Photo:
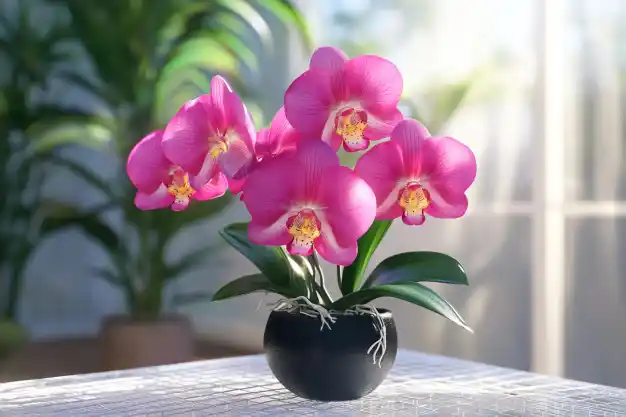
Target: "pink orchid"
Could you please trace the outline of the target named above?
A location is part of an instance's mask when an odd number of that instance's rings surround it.
[[[391,134],[391,140],[377,145],[364,154],[356,164],[355,171],[372,187],[377,199],[377,219],[392,219],[402,216],[404,223],[411,225],[420,225],[424,223],[426,214],[438,218],[458,218],[466,213],[468,202],[465,192],[474,181],[477,168],[474,154],[468,147],[455,139],[448,137],[431,137],[426,128],[415,120],[407,119],[399,123]]]
[[[216,76],[211,80],[210,92],[186,103],[167,125],[163,135],[163,149],[166,157],[193,175],[194,181],[190,184],[198,189],[215,177],[216,173],[221,172],[228,178],[237,179],[243,178],[250,170],[254,164],[254,145],[256,133],[252,119],[244,104],[221,76]]]
[[[283,106],[281,107],[275,115],[271,123],[269,128],[261,128],[256,137],[255,152],[256,159],[260,166],[271,159],[283,154],[294,152],[301,137],[300,133],[293,128],[286,119]],[[229,188],[232,193],[236,195],[242,191],[247,178],[237,180],[229,179]],[[241,199],[244,199],[242,194]]]
[[[209,182],[197,189],[193,188],[190,184],[194,178],[178,165],[174,164],[166,158],[162,150],[162,140],[163,132],[159,130],[151,133],[134,146],[128,157],[127,166],[127,172],[130,180],[138,190],[135,199],[135,205],[142,210],[150,210],[168,207],[175,211],[180,211],[186,209],[191,199],[200,200],[209,200],[222,196],[227,188],[226,178],[221,173],[217,173]]]
[[[292,125],[305,136],[319,138],[328,143],[337,151],[342,143],[345,150],[351,152],[367,149],[371,141],[388,137],[393,128],[403,117],[397,107],[403,90],[403,82],[400,72],[393,63],[380,57],[372,55],[364,55],[349,59],[339,49],[332,47],[321,47],[315,51],[311,58],[309,69],[297,78],[285,93],[285,110],[287,118]]]
[[[349,168],[341,166],[335,151],[319,140],[302,141],[294,154],[285,154],[271,160],[256,169],[249,177],[244,189],[244,202],[252,217],[248,231],[250,241],[263,245],[286,246],[290,254],[311,255],[315,248],[325,260],[340,265],[350,265],[357,255],[357,239],[366,232],[374,220],[376,211],[376,200],[371,188]]]

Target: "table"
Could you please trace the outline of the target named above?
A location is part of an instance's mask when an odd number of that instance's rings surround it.
[[[263,356],[257,355],[132,370],[7,383],[0,385],[0,416],[113,416],[118,417],[141,416],[322,416],[514,416],[626,416],[626,390],[549,377],[455,359],[401,350],[394,367],[385,383],[369,396],[359,401],[336,403],[320,403],[299,399],[283,389],[271,374]]]

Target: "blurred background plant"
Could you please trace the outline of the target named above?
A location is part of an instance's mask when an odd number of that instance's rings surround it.
[[[89,95],[97,104],[88,120],[68,120],[60,124],[38,123],[34,130],[41,133],[43,143],[53,143],[74,138],[76,143],[109,141],[102,151],[119,174],[112,180],[106,180],[89,167],[60,153],[55,154],[54,162],[70,170],[100,192],[105,199],[102,204],[63,219],[60,223],[76,225],[106,250],[111,262],[110,267],[97,270],[97,275],[123,291],[128,312],[134,319],[153,320],[158,318],[164,307],[164,295],[167,285],[187,271],[207,260],[216,248],[208,246],[183,255],[176,263],[165,263],[165,255],[177,233],[199,221],[207,220],[223,211],[230,204],[230,195],[206,203],[194,204],[184,213],[173,213],[168,210],[141,212],[134,207],[134,189],[127,179],[124,168],[127,155],[134,144],[151,131],[162,128],[169,117],[186,101],[208,91],[210,77],[217,73],[224,75],[251,106],[259,93],[246,86],[245,75],[258,67],[259,54],[246,44],[244,37],[254,34],[262,41],[268,34],[267,17],[278,19],[298,30],[307,46],[310,42],[304,19],[288,0],[249,1],[243,0],[167,0],[157,3],[141,0],[84,1],[80,0],[48,0],[52,4],[64,9],[68,15],[68,30],[90,65],[85,71],[72,64],[58,74],[59,78]],[[197,301],[211,294],[176,294],[175,302]],[[111,212],[122,221],[109,221]]]
[[[36,23],[31,12],[32,2],[27,0],[17,3],[14,9],[9,11],[5,4],[0,13],[0,59],[4,70],[0,75],[0,180],[3,188],[0,203],[0,359],[25,341],[27,332],[19,325],[19,313],[25,271],[32,256],[45,236],[63,226],[55,220],[60,215],[64,215],[69,208],[45,195],[43,188],[45,176],[50,168],[47,162],[52,148],[31,135],[28,129],[35,123],[49,123],[64,118],[78,121],[87,117],[78,110],[66,107],[42,99],[40,92],[48,87],[51,75],[69,56],[59,48],[68,38],[69,33],[63,25],[52,25],[43,29]]]

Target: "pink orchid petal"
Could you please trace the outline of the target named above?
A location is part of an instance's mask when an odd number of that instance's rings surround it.
[[[467,211],[468,207],[468,200],[465,194],[450,195],[444,196],[438,193],[436,189],[430,186],[429,190],[431,190],[429,193],[431,199],[429,205],[424,212],[433,217],[445,219],[449,219],[462,217]]]
[[[305,136],[318,137],[322,134],[330,116],[331,109],[336,103],[331,88],[331,77],[326,71],[313,69],[305,72],[297,78],[293,82],[288,88],[284,97],[284,105],[286,117],[291,125],[298,131]]]
[[[410,225],[421,225],[425,223],[426,218],[424,214],[424,213],[412,215],[405,212],[402,215],[402,219],[405,224]]]
[[[193,175],[198,175],[205,161],[205,157],[210,148],[209,139],[218,133],[210,121],[210,116],[220,113],[212,105],[210,96],[204,95],[186,103],[168,123],[164,131],[162,145],[165,156],[174,163],[180,166],[186,171]]]
[[[243,200],[252,218],[257,224],[266,225],[275,223],[279,218],[289,212],[295,204],[296,193],[302,185],[298,183],[298,179],[295,174],[300,167],[290,156],[283,156],[268,161],[260,165],[248,177],[243,189],[244,196]],[[286,229],[286,222],[282,226]]]
[[[214,107],[222,110],[224,115],[225,123],[222,133],[226,133],[227,130],[233,129],[251,150],[252,149],[256,138],[256,130],[251,116],[245,105],[238,95],[233,90],[224,78],[218,75],[213,77],[211,81],[211,101]]]
[[[475,180],[477,169],[476,159],[474,154],[469,147],[454,138],[448,137],[434,137],[425,141],[425,156],[436,161],[431,167],[428,173],[428,181],[431,187],[440,193],[446,196],[451,195],[463,194]]]
[[[383,109],[374,106],[371,108],[365,110],[368,112],[368,125],[364,132],[365,139],[374,140],[379,140],[390,136],[391,133],[398,123],[403,120],[403,115],[397,108]]]
[[[309,68],[314,69],[319,69],[334,72],[340,70],[348,59],[346,55],[339,49],[331,46],[323,46],[314,51],[310,60]]]
[[[187,209],[190,203],[190,198],[188,197],[182,197],[178,199],[175,199],[171,206],[171,210],[176,212],[183,211]]]
[[[281,107],[274,117],[271,123],[268,134],[268,139],[271,145],[270,155],[275,156],[283,152],[290,151],[295,149],[300,139],[300,132],[296,131],[286,118],[284,107]]]
[[[355,171],[372,189],[376,197],[377,205],[377,218],[382,219],[392,219],[401,216],[402,212],[397,203],[400,190],[405,186],[405,181],[400,180],[405,177],[403,170],[403,156],[402,151],[398,144],[392,141],[377,144],[359,158],[355,167]]]
[[[370,227],[376,216],[376,198],[373,191],[367,183],[349,168],[341,166],[325,168],[319,183],[319,203],[324,209],[316,212],[322,224],[322,234],[326,234],[328,242],[336,241],[339,246],[348,247],[355,243]]]
[[[270,140],[269,132],[269,128],[261,128],[257,133],[256,138],[255,149],[255,153],[258,159],[265,157],[272,154],[272,144]]]
[[[300,133],[293,128],[287,119],[284,111],[284,107],[281,107],[274,117],[269,128],[263,128],[258,132],[255,147],[255,152],[258,159],[276,156],[284,152],[290,152],[294,151],[298,143],[302,139]]]
[[[414,179],[418,178],[424,174],[432,171],[432,167],[436,164],[436,153],[430,152],[425,152],[425,146],[424,144],[429,136],[427,129],[420,123],[413,119],[405,119],[398,123],[391,133],[391,141],[397,144],[402,149],[402,158],[404,162],[404,174]]]
[[[204,201],[214,199],[223,196],[228,187],[228,183],[226,178],[222,173],[217,173],[211,180],[202,187],[196,190],[196,191],[193,195],[194,200]]]
[[[381,208],[378,209],[376,219],[379,220],[393,220],[403,216],[404,212],[397,202],[397,200],[393,200],[389,203],[385,203],[385,205],[381,205]]]
[[[238,180],[232,179],[227,179],[228,183],[228,187],[232,194],[236,195],[242,192],[247,180],[247,178],[242,179]]]
[[[330,241],[327,236],[322,232],[321,236],[316,240],[314,246],[322,258],[331,263],[337,265],[348,266],[352,264],[357,256],[358,250],[356,242],[348,247],[343,247],[336,245],[336,242]]]
[[[289,233],[286,225],[289,217],[293,215],[293,213],[286,213],[279,217],[274,222],[268,223],[260,222],[253,218],[249,224],[248,229],[248,236],[251,242],[260,245],[282,246],[288,244],[293,238]]]
[[[212,78],[210,84],[210,96],[211,102],[214,108],[221,109],[223,113],[225,127],[239,124],[242,125],[246,124],[247,110],[241,100],[222,76],[218,75]]]
[[[314,140],[302,142],[293,156],[294,161],[298,167],[291,172],[287,172],[283,175],[290,176],[295,181],[298,186],[297,190],[298,192],[297,197],[308,201],[316,199],[315,191],[319,188],[328,169],[339,166],[339,159],[335,151],[329,146],[322,141]]]
[[[162,131],[154,131],[145,137],[133,147],[129,155],[127,163],[127,172],[130,180],[136,188],[145,193],[151,194],[156,191],[166,178],[171,163],[164,155],[161,147],[162,135]]]
[[[154,192],[149,194],[139,191],[137,193],[134,201],[137,208],[141,210],[152,210],[164,208],[170,206],[174,201],[174,197],[169,193],[167,187],[163,184]]]
[[[219,166],[217,162],[213,157],[210,152],[207,152],[204,160],[200,170],[196,175],[190,175],[189,179],[191,187],[197,190],[202,188],[213,178],[214,178],[219,171]]]
[[[372,55],[362,55],[347,61],[343,67],[343,80],[346,89],[351,99],[359,99],[364,107],[374,106],[387,107],[397,107],[399,101],[403,90],[403,82],[401,74],[396,66],[391,62],[383,58]]]
[[[243,138],[243,137],[237,134],[233,134],[228,136],[228,150],[224,152],[219,156],[217,161],[221,171],[227,178],[242,179],[250,173],[256,161],[253,149]]]

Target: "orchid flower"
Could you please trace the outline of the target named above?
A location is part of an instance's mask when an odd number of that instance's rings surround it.
[[[380,57],[372,55],[364,55],[349,59],[339,49],[332,47],[321,47],[315,51],[311,58],[309,69],[297,78],[286,91],[284,100],[286,117],[296,130],[308,137],[320,137],[337,151],[342,143],[345,150],[351,152],[367,149],[371,141],[388,137],[394,126],[403,118],[397,107],[402,93],[403,81],[399,71],[393,63]]]
[[[196,189],[192,187],[193,177],[181,167],[173,163],[166,158],[162,150],[162,140],[163,132],[159,130],[151,133],[134,146],[128,157],[127,166],[127,171],[129,178],[138,191],[135,198],[135,205],[142,210],[150,210],[169,207],[174,211],[180,211],[186,209],[191,199],[202,200],[209,200],[222,196],[227,188],[227,182],[225,177],[219,173],[207,183]]]
[[[287,120],[285,116],[284,107],[281,107],[275,115],[271,123],[269,128],[263,128],[257,133],[255,147],[255,155],[258,163],[261,165],[269,160],[285,153],[291,153],[295,151],[297,145],[301,138],[300,133],[295,130]],[[242,191],[246,181],[246,178],[235,180],[229,178],[229,188],[232,193],[236,195]]]
[[[390,141],[378,144],[361,156],[354,170],[372,187],[377,199],[377,219],[391,219],[402,217],[404,223],[411,225],[422,225],[425,220],[425,214],[438,218],[458,218],[466,213],[468,202],[465,192],[474,181],[477,168],[474,154],[468,147],[455,139],[448,137],[431,137],[426,128],[414,119],[406,119],[399,123],[392,132]]]
[[[180,166],[187,172],[193,175],[192,187],[200,188],[209,181],[215,181],[216,175],[220,172],[230,179],[241,179],[248,173],[254,164],[254,145],[256,133],[252,119],[244,104],[221,76],[214,76],[210,84],[210,92],[186,103],[167,125],[163,135],[163,149],[166,157]]]
[[[270,160],[260,166],[250,175],[244,188],[244,202],[252,218],[248,229],[249,239],[256,244],[279,246],[285,245],[290,254],[309,255],[315,250],[327,261],[340,265],[351,265],[357,254],[357,239],[367,231],[375,218],[376,208],[375,196],[369,186],[349,168],[340,166],[336,152],[326,144],[318,140],[302,141],[293,154],[285,154]]]

